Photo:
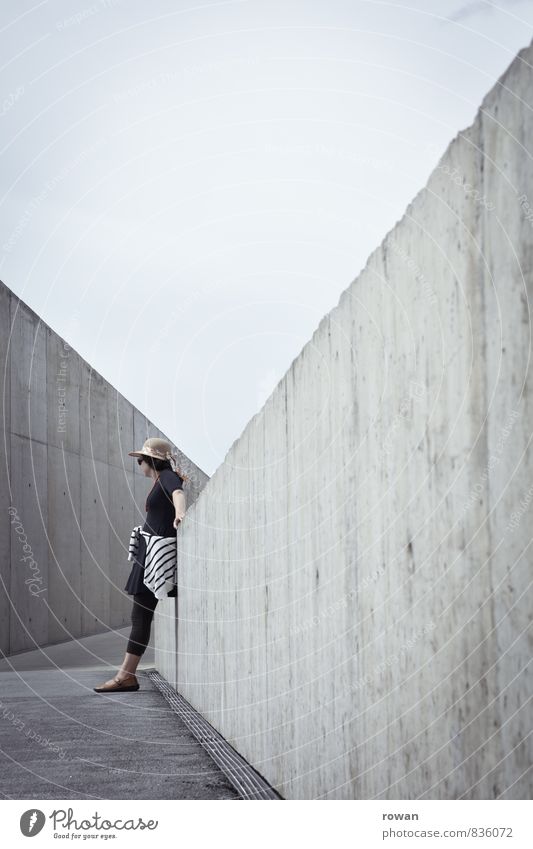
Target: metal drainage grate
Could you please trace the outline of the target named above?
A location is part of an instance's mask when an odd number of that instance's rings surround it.
[[[243,799],[259,799],[280,800],[283,798],[268,783],[225,739],[211,724],[188,703],[186,699],[174,690],[166,680],[154,669],[142,670],[162,694],[173,710],[183,721],[189,730],[227,777]]]

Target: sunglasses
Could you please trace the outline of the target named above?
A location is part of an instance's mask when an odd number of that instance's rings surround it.
[[[144,459],[142,458],[137,458],[137,462],[139,466],[144,462]]]

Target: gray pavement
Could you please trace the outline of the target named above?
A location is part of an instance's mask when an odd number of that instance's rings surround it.
[[[98,635],[4,658],[0,664],[0,799],[239,799],[237,792],[148,678],[144,671],[154,666],[153,651],[149,646],[138,669],[139,692],[101,695],[91,689],[114,674],[122,657],[129,627],[109,634]]]

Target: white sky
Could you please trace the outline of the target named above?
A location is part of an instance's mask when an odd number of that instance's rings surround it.
[[[210,3],[191,0],[53,0],[37,3],[4,0],[0,5],[0,278],[208,474],[212,474],[315,330],[423,185],[452,137],[471,123],[484,95],[533,35],[533,0],[492,2],[335,0],[236,0]]]

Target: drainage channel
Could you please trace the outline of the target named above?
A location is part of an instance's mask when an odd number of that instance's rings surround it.
[[[243,799],[249,800],[254,799],[282,800],[282,797],[268,783],[225,739],[211,724],[188,703],[186,699],[174,690],[166,680],[154,669],[142,670],[161,693],[174,712],[180,717],[189,730],[227,777]]]

